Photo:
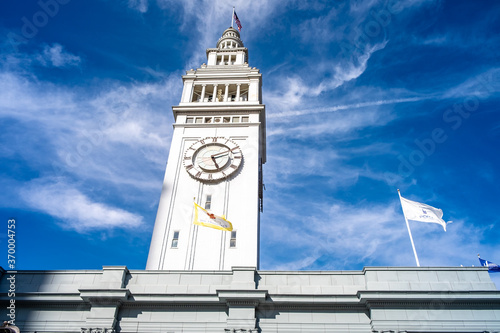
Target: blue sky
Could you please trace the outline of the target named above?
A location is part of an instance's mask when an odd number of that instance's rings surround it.
[[[144,269],[172,133],[172,106],[179,103],[184,71],[206,62],[204,49],[212,47],[230,23],[233,4],[243,25],[241,37],[249,51],[249,63],[263,73],[263,100],[266,105],[268,161],[264,167],[265,198],[261,224],[261,270],[359,270],[366,266],[414,266],[415,262],[397,194],[398,187],[404,197],[442,208],[445,220],[453,220],[445,233],[438,224],[410,223],[422,266],[478,266],[477,253],[494,262],[500,261],[498,211],[500,167],[500,118],[497,113],[500,99],[500,5],[495,1],[325,1],[119,0],[45,0],[40,1],[3,1],[0,5],[0,139],[0,212],[5,230],[8,217],[17,219],[17,269],[98,269],[105,265],[125,265],[133,269]],[[6,234],[0,232],[2,244],[6,244]],[[492,275],[498,286],[500,277]]]

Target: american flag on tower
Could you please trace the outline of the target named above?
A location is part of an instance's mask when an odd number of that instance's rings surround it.
[[[234,17],[236,24],[238,28],[238,31],[241,31],[242,27],[241,23],[235,11],[234,13]]]

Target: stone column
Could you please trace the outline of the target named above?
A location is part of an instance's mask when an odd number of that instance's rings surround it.
[[[213,102],[215,103],[217,100],[217,90],[218,84],[215,84],[213,85],[214,87],[212,101]]]
[[[206,84],[203,84],[202,87],[201,98],[201,102],[204,102],[205,92],[206,88]]]
[[[228,93],[229,87],[228,89],[229,84],[227,82],[225,85],[224,101],[225,102],[229,101],[228,100]]]
[[[239,102],[240,100],[240,95],[241,85],[239,82],[237,85],[236,100],[236,102]]]

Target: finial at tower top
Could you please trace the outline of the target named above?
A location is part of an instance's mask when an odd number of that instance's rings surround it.
[[[244,47],[243,43],[240,38],[240,34],[237,30],[232,27],[230,27],[224,31],[222,35],[222,36],[217,43],[217,48],[221,49],[224,48],[233,48]]]

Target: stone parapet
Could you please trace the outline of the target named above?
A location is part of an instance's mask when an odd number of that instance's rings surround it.
[[[325,271],[315,272],[293,271],[260,271],[252,267],[235,267],[230,271],[157,271],[129,270],[124,266],[108,266],[101,270],[65,271],[18,271],[16,277],[20,291],[16,295],[18,319],[16,323],[22,331],[53,332],[286,332],[379,332],[388,331],[405,332],[500,332],[500,293],[490,279],[487,270],[481,267],[462,268],[368,267],[361,271]],[[8,282],[3,270],[0,284],[3,292]],[[3,305],[9,300],[4,292],[0,297]]]

